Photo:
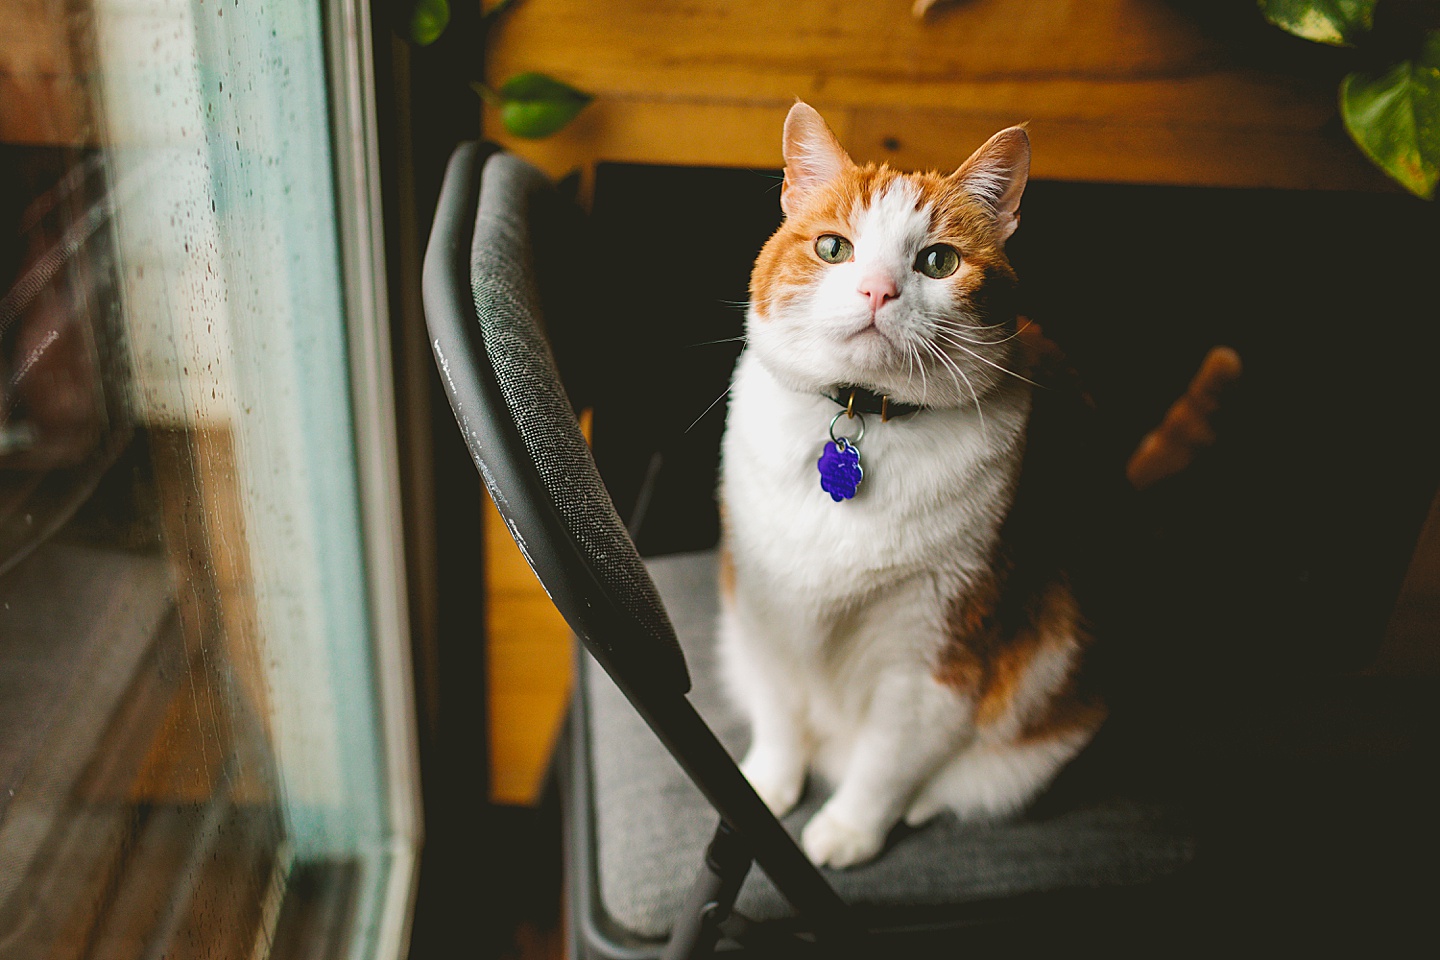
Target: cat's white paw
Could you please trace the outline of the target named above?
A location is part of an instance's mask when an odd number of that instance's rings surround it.
[[[815,864],[839,869],[855,865],[873,858],[882,848],[885,837],[883,832],[863,829],[847,822],[837,815],[827,803],[811,820],[802,831],[802,846],[808,856]]]
[[[805,779],[805,767],[801,764],[784,762],[774,754],[752,752],[741,765],[742,771],[768,808],[778,817],[788,813],[797,803],[803,790]]]

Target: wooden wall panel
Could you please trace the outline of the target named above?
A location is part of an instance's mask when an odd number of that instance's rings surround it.
[[[1028,120],[1036,146],[1036,175],[1056,179],[1202,185],[1386,190],[1389,184],[1351,145],[1337,121],[1333,78],[1266,72],[1241,63],[1223,39],[1166,0],[973,0],[942,7],[925,22],[912,19],[907,0],[795,0],[737,3],[727,0],[526,0],[503,18],[489,40],[487,72],[492,85],[523,71],[547,72],[598,97],[575,124],[545,142],[512,139],[487,115],[486,132],[556,175],[603,160],[734,166],[779,166],[779,120],[797,96],[821,109],[859,159],[890,160],[913,167],[953,167],[996,128]]]

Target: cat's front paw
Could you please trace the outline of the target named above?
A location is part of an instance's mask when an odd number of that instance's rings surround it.
[[[778,817],[788,813],[797,803],[803,790],[805,779],[805,767],[802,763],[787,762],[773,753],[752,751],[741,765],[742,771],[768,808]]]
[[[815,815],[802,832],[802,845],[808,857],[818,866],[827,866],[838,869],[855,865],[871,859],[880,852],[885,840],[884,832],[856,826],[845,821],[828,804]]]

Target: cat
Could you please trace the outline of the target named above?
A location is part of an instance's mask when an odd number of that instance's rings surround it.
[[[921,824],[947,809],[964,818],[1000,818],[1024,809],[1089,741],[1107,714],[1105,706],[1076,681],[1091,639],[1065,572],[1015,531],[1032,393],[1014,309],[1017,278],[1004,254],[1028,179],[1030,144],[1023,126],[1000,130],[953,173],[902,173],[884,165],[854,164],[815,109],[797,101],[784,121],[783,223],[759,253],[752,276],[744,347],[733,376],[719,487],[722,516],[720,659],[729,693],[750,723],[752,742],[741,769],[777,816],[794,808],[812,771],[830,783],[834,792],[803,829],[801,845],[816,864],[842,869],[874,858],[897,823]]]

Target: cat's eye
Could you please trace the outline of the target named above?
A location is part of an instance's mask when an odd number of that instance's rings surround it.
[[[826,234],[819,237],[815,242],[815,250],[818,256],[827,263],[839,263],[844,262],[852,258],[854,251],[853,246],[848,240],[841,236],[833,234]]]
[[[945,278],[955,273],[959,266],[961,258],[959,252],[952,246],[945,244],[936,244],[923,249],[916,258],[915,269],[927,276],[936,279]]]

